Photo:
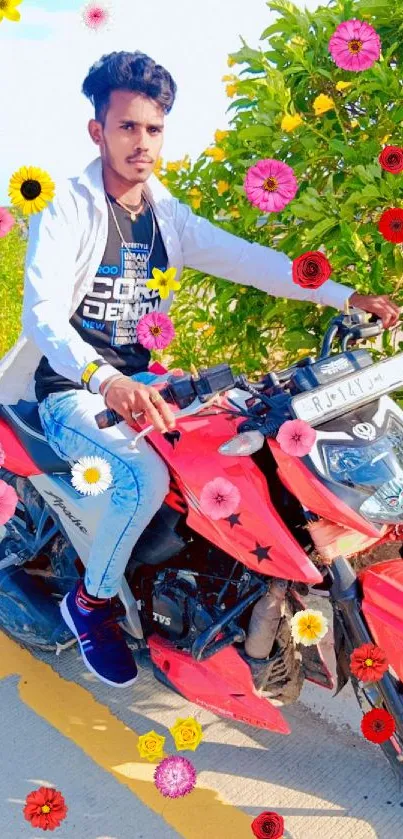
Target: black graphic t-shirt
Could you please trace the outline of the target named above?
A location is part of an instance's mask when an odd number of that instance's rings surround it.
[[[129,249],[123,246],[108,204],[108,238],[103,258],[92,285],[70,320],[71,324],[85,341],[93,346],[97,353],[118,370],[129,376],[147,370],[152,354],[136,341],[136,326],[143,315],[158,310],[161,302],[158,291],[148,289],[145,284],[151,277],[154,266],[165,272],[167,268],[167,253],[155,218],[156,233],[151,256],[148,260],[152,241],[153,221],[151,209],[147,204],[141,215],[132,223],[129,213],[117,204],[114,198],[109,195],[121,233]],[[35,374],[35,387],[36,397],[39,403],[50,393],[72,389],[83,389],[82,385],[68,380],[53,370],[46,357],[42,356]]]

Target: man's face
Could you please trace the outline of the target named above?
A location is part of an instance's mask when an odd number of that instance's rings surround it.
[[[164,119],[164,110],[153,100],[125,90],[116,90],[111,93],[109,106],[104,127],[96,119],[89,122],[89,131],[93,141],[99,145],[103,164],[114,171],[120,178],[132,185],[145,182],[150,175],[159,157],[163,141]]]

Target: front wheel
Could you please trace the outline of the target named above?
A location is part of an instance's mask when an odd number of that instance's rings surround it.
[[[351,682],[359,704],[364,714],[376,708],[383,708],[386,710],[382,697],[375,683],[363,683],[359,681],[351,674]],[[399,789],[403,789],[403,740],[399,734],[395,733],[390,739],[379,745],[392,768],[399,785]],[[398,681],[392,676],[397,690],[398,688]]]

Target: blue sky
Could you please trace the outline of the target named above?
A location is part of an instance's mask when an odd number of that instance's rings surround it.
[[[240,34],[251,46],[257,47],[261,33],[274,19],[264,0],[149,0],[140,4],[137,0],[109,0],[114,14],[110,31],[92,33],[81,23],[82,0],[24,0],[19,7],[22,19],[18,24],[5,20],[0,23],[0,78],[8,80],[1,88],[2,122],[0,133],[0,205],[8,204],[7,189],[11,174],[22,165],[35,165],[44,168],[55,178],[77,174],[98,152],[87,134],[87,122],[93,115],[91,106],[81,93],[81,84],[91,64],[103,54],[116,50],[142,50],[168,68],[178,84],[177,100],[167,122],[163,155],[165,159],[178,159],[189,153],[194,160],[212,141],[215,129],[228,127],[226,111],[229,103],[221,77],[230,71],[226,64],[228,53],[241,47]],[[313,9],[318,4],[313,0],[302,4]]]

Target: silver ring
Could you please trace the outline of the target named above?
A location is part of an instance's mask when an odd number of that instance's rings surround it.
[[[136,419],[144,414],[143,410],[142,412],[134,413],[133,411],[131,415],[133,419]]]

